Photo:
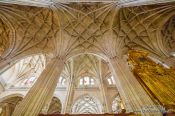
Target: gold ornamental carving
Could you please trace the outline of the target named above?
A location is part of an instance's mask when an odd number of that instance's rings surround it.
[[[171,110],[175,111],[175,69],[169,68],[165,68],[163,65],[155,63],[155,62],[148,57],[148,53],[144,52],[131,50],[130,52],[129,50],[129,55],[128,62],[134,74],[138,80],[150,96],[157,104],[164,106],[167,110]]]

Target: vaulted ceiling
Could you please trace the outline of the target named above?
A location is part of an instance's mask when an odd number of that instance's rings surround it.
[[[5,3],[15,4],[26,5],[34,6],[43,7],[48,7],[57,3],[65,3],[78,2],[76,3],[80,2],[84,2],[86,3],[93,2],[98,2],[109,3],[113,3],[117,5],[118,6],[131,6],[146,5],[153,4],[162,3],[166,3],[175,1],[175,0],[165,0],[167,1],[163,0],[1,0],[0,2]]]
[[[119,7],[115,1],[111,2],[108,1],[99,3],[93,2],[82,3],[76,2],[69,2],[63,3],[60,1],[49,1],[43,0],[42,3],[49,2],[55,2],[48,7],[41,7],[21,5],[12,4],[13,2],[9,0],[5,0],[0,2],[0,62],[6,59],[12,59],[16,57],[22,57],[28,55],[40,53],[45,53],[64,58],[69,58],[72,56],[82,53],[95,53],[110,58],[126,54],[128,49],[142,49],[160,57],[170,56],[169,52],[175,50],[174,46],[167,43],[171,43],[172,39],[166,39],[166,36],[170,34],[163,31],[171,17],[174,17],[175,3],[167,4],[161,4],[145,6]],[[136,1],[129,1],[117,1],[117,3],[130,4],[134,3],[136,6]],[[152,0],[150,0],[145,3],[157,3]],[[138,3],[143,3],[147,0],[138,1]],[[21,0],[16,3],[25,3]],[[1,2],[7,2],[11,4],[5,4]],[[171,27],[172,33],[175,29]],[[40,3],[42,2],[36,1],[34,3]],[[33,2],[29,0],[26,3]],[[164,2],[160,0],[159,2]]]
[[[74,57],[70,59],[66,62],[64,70],[62,72],[62,76],[68,79],[67,80],[68,82],[71,77],[72,77],[74,82],[77,84],[79,84],[79,79],[86,76],[91,77],[92,77],[96,80],[99,81],[101,75],[104,80],[106,79],[104,78],[108,76],[112,73],[111,72],[110,70],[107,62],[99,57],[98,57],[94,55],[88,54],[84,54],[82,55],[81,55]]]

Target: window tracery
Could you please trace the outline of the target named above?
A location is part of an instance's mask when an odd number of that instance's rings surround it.
[[[18,82],[15,86],[16,87],[31,87],[35,82],[37,80],[36,77],[32,76],[32,77],[27,78],[22,81]]]
[[[111,85],[115,85],[115,81],[113,76],[111,76],[107,78],[108,84]]]
[[[66,83],[66,78],[61,76],[60,77],[57,84],[58,87],[62,86],[66,86],[67,82]]]
[[[84,96],[75,102],[75,103],[72,108],[72,113],[75,114],[98,114],[102,113],[102,105],[98,102],[100,101],[95,100],[94,98],[89,96],[90,95],[86,95]]]
[[[87,77],[80,78],[79,85],[82,86],[91,86],[95,85],[95,81],[94,78],[86,76]]]
[[[7,84],[7,86],[12,87],[31,87],[37,79],[44,69],[45,67],[45,56],[40,54],[41,55],[36,55],[30,56],[18,61],[16,64],[6,71],[1,75],[3,79],[4,79]]]

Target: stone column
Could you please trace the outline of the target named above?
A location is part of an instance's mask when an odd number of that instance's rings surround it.
[[[70,79],[67,91],[67,95],[65,100],[65,104],[63,112],[64,114],[67,113],[71,113],[71,106],[73,98],[73,94],[74,90],[73,92],[74,89],[73,80],[71,77]]]
[[[99,61],[99,76],[98,74],[99,78],[100,82],[99,81],[100,88],[100,92],[101,92],[104,104],[104,113],[109,113],[109,106],[108,102],[107,97],[105,86],[103,79],[102,70],[101,61]]]
[[[107,113],[113,113],[112,110],[112,105],[110,100],[111,100],[109,96],[108,98],[109,94],[108,95],[109,91],[108,93],[108,88],[107,84],[104,83],[104,87],[105,97],[106,101]]]
[[[115,78],[117,88],[120,94],[125,107],[127,112],[133,112],[140,113],[143,115],[148,115],[155,114],[156,116],[160,115],[160,116],[162,115],[159,108],[156,106],[137,80],[132,73],[129,68],[126,60],[124,59],[120,59],[116,57],[110,59],[110,63],[113,73],[113,74]]]
[[[17,105],[12,116],[38,116],[38,115],[44,106],[48,106],[47,105],[52,99],[53,94],[55,89],[56,88],[59,77],[63,69],[64,65],[64,60],[57,58],[53,58],[53,59],[49,61],[46,67],[39,77],[35,83],[29,91],[25,97],[21,102],[19,105]]]
[[[104,113],[109,113],[109,107],[107,99],[107,95],[105,89],[105,87],[103,86],[105,86],[103,82],[102,77],[98,77],[100,78],[100,90],[103,98],[104,106]]]
[[[5,90],[4,86],[1,82],[1,79],[0,80],[0,94]],[[1,78],[1,75],[0,77]]]

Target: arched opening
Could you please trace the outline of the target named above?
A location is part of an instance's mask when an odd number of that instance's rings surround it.
[[[108,77],[107,78],[108,85],[112,85],[111,86],[116,84],[114,77],[114,76],[111,75]]]
[[[110,113],[110,112],[106,110],[108,106],[107,107],[107,102],[111,103],[110,102],[106,97],[108,97],[106,95],[110,94],[112,95],[117,93],[117,90],[115,84],[116,84],[113,76],[112,75],[111,70],[107,61],[96,55],[92,54],[80,54],[70,58],[66,61],[64,70],[62,72],[59,84],[61,85],[61,82],[63,82],[63,78],[66,78],[67,82],[67,86],[66,90],[67,92],[65,96],[69,98],[65,98],[65,103],[64,110],[65,108],[65,113],[75,113],[73,114],[82,113]],[[81,109],[81,111],[75,111],[79,109],[77,109],[75,104],[79,105],[79,102],[77,103],[74,102],[79,100],[76,99],[83,95],[85,94],[89,96],[93,96],[100,100],[101,103],[100,108],[102,105],[103,109],[102,108],[100,112],[95,109],[97,111],[90,111],[86,110],[86,107]],[[92,106],[96,104],[95,100],[90,102],[85,105],[90,105],[87,108]],[[56,94],[59,90],[61,91],[62,88],[59,88],[59,85],[55,91]],[[110,74],[109,79],[105,77]],[[87,100],[92,98],[87,96]],[[111,83],[108,82],[110,78]],[[86,99],[86,98],[82,97],[82,99]]]
[[[0,102],[0,115],[3,116],[11,116],[14,110],[17,105],[18,103],[19,105],[20,100],[21,102],[23,98],[18,96],[12,96],[14,97],[10,97],[6,99],[4,99],[4,100]]]
[[[94,78],[87,76],[80,78],[79,82],[79,86],[91,86],[95,85],[95,81]]]
[[[5,84],[7,88],[14,87],[31,87],[37,79],[43,70],[44,70],[45,66],[45,56],[40,54],[41,55],[36,55],[30,56],[20,60],[10,68],[3,73],[1,75],[1,80],[3,80],[4,86]]]
[[[66,87],[67,85],[67,78],[66,78],[62,76],[60,76],[57,84],[57,87]]]
[[[72,108],[72,113],[75,114],[100,114],[104,111],[103,110],[101,103],[100,104],[99,100],[95,99],[95,98],[88,95],[84,95],[86,96],[83,96],[77,100],[74,104]]]
[[[47,69],[43,71],[45,63],[39,58],[34,57],[19,61],[19,63],[0,76],[6,92],[19,91],[23,91],[27,92],[31,86],[32,86],[24,101],[15,111],[16,115],[26,115],[31,112],[33,115],[37,115],[44,107],[43,112],[47,111],[48,106],[54,94],[59,97],[60,101],[65,101],[64,109],[69,109],[79,96],[86,94],[89,95],[81,98],[75,106],[75,112],[86,113],[108,113],[111,106],[111,96],[116,92],[112,91],[113,86],[117,86],[125,104],[127,111],[136,111],[148,105],[155,105],[146,92],[144,91],[146,87],[142,87],[128,68],[126,60],[121,56],[126,53],[129,49],[141,49],[161,57],[165,57],[169,56],[169,51],[175,50],[174,31],[174,18],[170,19],[162,32],[165,39],[163,43],[160,34],[162,24],[170,15],[174,14],[174,4],[170,4],[153,5],[147,6],[147,4],[158,3],[153,0],[114,0],[114,2],[106,0],[85,0],[88,2],[83,2],[79,0],[74,4],[69,0],[63,3],[58,0],[21,0],[21,2],[18,0],[13,1],[9,0],[1,0],[0,10],[0,68],[9,67],[18,59],[33,53],[49,53],[49,57],[54,58],[47,64]],[[149,89],[155,88],[160,91],[154,93],[157,98],[160,92],[163,96],[158,100],[163,102],[170,107],[174,106],[174,88],[174,72],[170,69],[166,69],[160,65],[150,61],[146,58],[140,57],[131,70],[135,70],[136,65],[138,70],[133,72],[142,79]],[[58,105],[58,101],[54,98],[50,112],[60,112]],[[113,103],[116,109],[112,111],[119,112],[119,105],[121,101],[116,98]],[[112,68],[109,71],[108,60]],[[66,66],[62,74],[60,74],[65,64]],[[99,106],[103,109],[98,108],[98,101],[101,101]],[[106,78],[107,74],[114,75]],[[7,1],[13,4],[4,4]],[[64,113],[73,113],[66,110]],[[135,6],[128,7],[127,4]],[[153,82],[149,77],[155,79]],[[156,108],[159,114],[161,112]],[[68,58],[68,62],[64,61]],[[145,6],[138,6],[143,4]],[[37,80],[39,76],[41,78]],[[9,39],[14,38],[14,40]]]

